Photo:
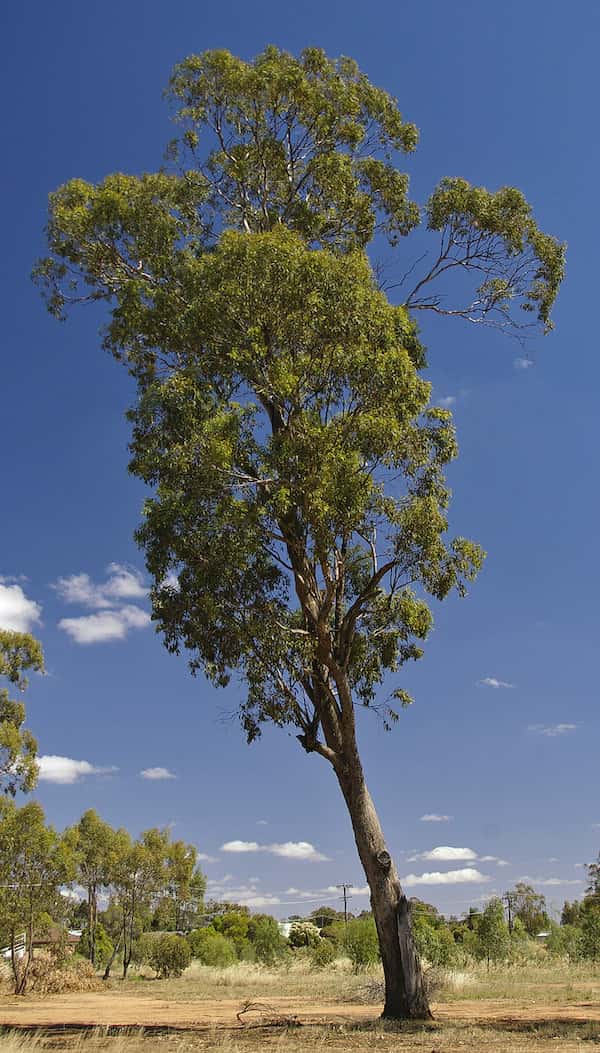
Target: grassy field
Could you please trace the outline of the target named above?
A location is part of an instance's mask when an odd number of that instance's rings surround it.
[[[124,982],[116,980],[94,997],[104,1008],[133,1006],[143,1019],[146,1005],[151,1020],[153,1006],[166,1006],[174,1018],[193,1003],[210,1019],[211,1008],[227,1004],[230,1020],[197,1030],[165,1025],[125,1030],[109,1026],[92,1028],[61,1027],[61,1013],[78,999],[77,994],[39,1000],[32,996],[18,1002],[23,1030],[5,1030],[0,1036],[0,1053],[43,1053],[47,1050],[69,1050],[75,1053],[176,1053],[214,1051],[218,1053],[308,1053],[327,1050],[342,1053],[464,1053],[580,1053],[600,1047],[600,971],[591,967],[547,960],[532,964],[488,969],[478,966],[437,975],[433,993],[437,1019],[424,1025],[391,1025],[376,1019],[379,975],[376,970],[354,976],[347,963],[338,963],[336,968],[314,971],[302,964],[279,970],[244,964],[223,970],[194,966],[179,980],[159,981],[143,975]],[[338,1006],[340,1017],[331,1012],[331,1023],[307,1022],[291,1027],[288,1020],[295,1007]],[[53,1028],[28,1030],[28,1011],[41,1006],[56,1007]],[[261,1009],[248,1015],[242,1028],[235,1021],[235,1011],[248,1002],[260,1003]],[[7,995],[0,1000],[0,1008],[17,1004]],[[286,1013],[280,1017],[278,1007],[285,999]]]

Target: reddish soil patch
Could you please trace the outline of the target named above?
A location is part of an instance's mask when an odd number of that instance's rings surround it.
[[[242,1026],[236,1016],[241,1007],[239,998],[187,1002],[131,995],[123,996],[108,991],[21,999],[11,998],[0,1001],[0,1027],[91,1027],[96,1026],[166,1028],[197,1030],[238,1028]],[[435,1005],[434,1010],[436,1019],[447,1021],[467,1021],[471,1024],[497,1022],[573,1022],[600,1021],[600,1002],[571,1002],[562,1004],[501,1000],[466,1000]],[[296,1020],[301,1023],[335,1024],[369,1022],[377,1018],[381,1007],[332,1003],[316,1003],[307,998],[287,998],[275,997],[258,1002],[259,1008],[244,1015],[246,1025],[275,1021]]]

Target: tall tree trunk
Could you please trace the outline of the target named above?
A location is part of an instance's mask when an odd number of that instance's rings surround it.
[[[377,929],[385,981],[385,1003],[382,1016],[394,1019],[430,1019],[431,1015],[420,963],[413,938],[409,904],[401,886],[395,866],[386,848],[383,832],[357,756],[351,764],[335,770],[350,814],[357,848],[371,893],[371,905]]]

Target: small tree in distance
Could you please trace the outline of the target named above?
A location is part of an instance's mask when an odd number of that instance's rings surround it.
[[[95,186],[75,178],[52,195],[48,232],[51,256],[36,268],[52,311],[60,316],[72,301],[94,299],[112,304],[104,342],[138,380],[139,398],[133,411],[132,471],[154,489],[138,537],[154,580],[153,615],[170,651],[189,650],[191,667],[224,687],[234,672],[244,678],[248,692],[239,712],[247,738],[256,739],[264,722],[295,727],[301,748],[328,761],[344,798],[370,892],[386,984],[384,1016],[426,1018],[431,1014],[411,931],[410,912],[365,780],[357,736],[357,708],[375,708],[389,728],[411,699],[400,683],[384,696],[383,680],[420,655],[433,620],[425,596],[441,600],[454,591],[462,595],[484,559],[480,547],[462,537],[448,538],[446,466],[458,452],[449,411],[429,405],[431,388],[421,375],[426,363],[413,312],[428,310],[520,332],[525,324],[551,328],[550,312],[563,272],[563,247],[537,227],[523,194],[507,186],[493,193],[458,179],[442,179],[422,210],[408,196],[408,178],[395,161],[415,148],[418,136],[389,94],[373,85],[350,58],[330,59],[319,48],[307,48],[298,59],[271,46],[249,64],[222,50],[191,56],[176,68],[169,87],[181,133],[171,150],[173,169],[139,177],[116,174]],[[400,262],[402,303],[394,306],[378,286],[366,249],[378,233],[398,248],[423,219],[436,243],[431,263],[419,277],[410,259]]]

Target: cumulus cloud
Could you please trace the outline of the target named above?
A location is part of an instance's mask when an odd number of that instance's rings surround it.
[[[225,843],[221,847],[221,851],[233,853],[243,853],[262,852],[299,861],[325,861],[328,857],[317,851],[311,843],[305,842],[288,842],[265,845],[252,841],[233,840]]]
[[[65,785],[73,784],[80,781],[83,777],[91,775],[99,775],[113,773],[119,769],[112,767],[98,767],[85,760],[79,760],[57,755],[43,755],[37,759],[40,780]]]
[[[22,586],[16,583],[10,585],[6,579],[0,578],[0,628],[16,632],[30,632],[34,626],[40,622],[41,612],[41,606],[26,596]]]
[[[110,608],[125,600],[146,598],[148,591],[141,574],[136,568],[116,563],[110,563],[106,569],[106,581],[95,584],[87,573],[81,573],[59,578],[53,587],[66,602],[79,604],[93,609]]]
[[[514,365],[516,369],[521,370],[526,370],[532,367],[535,364],[531,358],[523,357],[517,357],[514,361]]]
[[[573,723],[560,723],[548,726],[540,725],[530,725],[528,730],[547,737],[556,737],[577,729],[578,725]]]
[[[443,846],[439,846],[427,851],[413,856],[408,859],[409,862],[418,860],[442,862],[468,860],[477,860],[477,855],[472,849],[464,847]]]
[[[204,862],[212,864],[218,862],[218,858],[202,852],[198,852],[197,857],[198,860]]]
[[[420,817],[420,821],[425,822],[448,822],[452,820],[454,816],[431,813],[426,813]]]
[[[144,779],[154,781],[175,779],[177,776],[168,769],[164,767],[158,766],[144,769],[140,772],[140,776]]]
[[[409,874],[401,879],[403,885],[407,886],[426,885],[447,885],[463,883],[483,883],[489,881],[489,877],[483,874],[475,868],[468,867],[462,869],[446,872],[426,872],[420,875],[413,874]]]
[[[478,683],[479,686],[484,686],[496,689],[512,689],[515,685],[511,683],[501,680],[495,677],[483,677]]]
[[[125,639],[132,629],[141,629],[150,624],[150,617],[148,613],[135,605],[128,605],[116,610],[104,610],[98,613],[72,618],[64,618],[59,621],[59,627],[69,635],[75,643],[82,645]]]
[[[449,408],[455,404],[457,400],[456,396],[452,395],[448,395],[437,400],[439,405],[444,408]]]

